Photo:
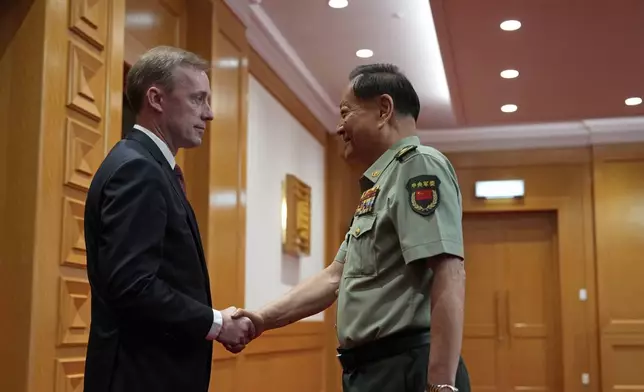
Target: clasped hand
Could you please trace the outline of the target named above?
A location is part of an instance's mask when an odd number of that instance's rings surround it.
[[[222,344],[226,349],[232,353],[238,353],[242,351],[248,343],[262,334],[264,330],[264,323],[262,318],[258,314],[242,309],[238,309],[234,307],[229,307],[221,312],[223,320],[221,330],[216,340]]]

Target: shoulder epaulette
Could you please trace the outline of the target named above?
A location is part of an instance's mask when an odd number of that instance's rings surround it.
[[[408,145],[400,150],[395,156],[395,160],[396,159],[400,162],[402,162],[405,156],[409,153],[416,150],[419,147],[416,145]]]

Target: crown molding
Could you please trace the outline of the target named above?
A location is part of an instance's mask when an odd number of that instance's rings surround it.
[[[331,133],[336,127],[338,115],[336,106],[273,22],[260,5],[261,1],[253,0],[225,0],[226,4],[241,20],[246,27],[246,36],[249,43],[254,49],[312,113],[324,126]]]
[[[489,127],[479,127],[439,130],[419,130],[418,133],[422,142],[433,146],[441,151],[452,152],[506,150],[548,148],[583,147],[593,145],[644,142],[644,117],[626,117],[622,118],[592,119],[582,121]]]

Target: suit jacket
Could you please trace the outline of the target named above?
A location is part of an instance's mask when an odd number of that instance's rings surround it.
[[[199,392],[208,390],[211,367],[212,343],[205,339],[213,323],[208,273],[196,219],[174,172],[156,144],[146,134],[135,130],[113,148],[103,162],[94,177],[87,196],[84,220],[88,275],[91,286],[91,323],[86,360],[84,392]]]

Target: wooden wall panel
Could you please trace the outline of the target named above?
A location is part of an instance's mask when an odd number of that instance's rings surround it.
[[[325,379],[326,358],[331,355],[325,342],[328,314],[323,322],[299,322],[282,329],[270,331],[254,342],[242,354],[237,376],[241,382],[236,392],[265,389],[271,385],[283,392],[312,391],[326,391]],[[245,75],[244,96],[248,91],[248,73],[252,74],[258,82],[262,84],[306,130],[325,147],[327,141],[323,126],[259,55],[245,43],[244,62],[249,65]],[[239,21],[234,23],[231,11],[225,7],[220,27],[232,46],[245,41],[245,31]],[[244,147],[246,145],[246,122],[243,126]],[[245,163],[246,156],[245,149],[242,154]],[[248,115],[244,112],[244,121]]]
[[[586,149],[566,150],[548,150],[513,152],[497,152],[470,154],[447,154],[455,166],[463,197],[463,212],[518,211],[557,211],[557,223],[560,288],[562,354],[564,391],[599,390],[598,382],[596,322],[596,299],[592,229],[592,211],[588,208],[592,192],[590,151]],[[526,194],[523,199],[486,201],[474,198],[474,185],[477,180],[517,179],[525,180]],[[588,388],[581,384],[581,373],[588,373],[594,382]],[[579,289],[586,289],[590,299],[585,302],[579,300]]]
[[[603,388],[604,392],[628,389],[640,391],[644,390],[644,309],[641,299],[644,295],[644,287],[641,283],[641,278],[644,274],[644,174],[644,143],[622,146],[603,146],[594,149],[594,203],[599,303],[599,314]]]
[[[44,82],[42,92],[44,98],[40,131],[41,135],[40,169],[34,256],[33,305],[31,348],[31,374],[39,376],[30,379],[30,391],[67,390],[69,384],[76,390],[82,382],[83,360],[88,337],[90,318],[90,290],[86,276],[83,219],[84,200],[92,177],[106,152],[108,140],[113,140],[112,134],[120,135],[120,117],[111,118],[113,107],[121,104],[120,94],[121,84],[111,82],[122,79],[122,50],[114,47],[123,45],[113,37],[121,37],[120,33],[114,33],[113,24],[123,25],[124,1],[100,1],[70,0],[66,2],[47,3],[46,14],[47,21],[45,34],[49,43],[44,49]]]
[[[2,140],[3,156],[2,187],[9,191],[2,198],[2,235],[1,292],[3,313],[11,322],[2,324],[1,338],[3,375],[0,379],[0,390],[16,391],[38,391],[77,390],[81,379],[89,325],[89,285],[86,278],[83,233],[83,213],[85,194],[92,176],[105,153],[107,140],[113,140],[112,132],[119,133],[120,124],[113,127],[109,120],[114,106],[120,107],[120,98],[114,102],[113,80],[122,80],[119,34],[112,26],[123,26],[123,1],[98,1],[72,0],[60,2],[37,0],[33,4],[0,61],[0,67],[9,82],[7,89],[3,89],[0,116],[3,132]],[[5,132],[10,123],[12,132]],[[122,90],[118,82],[115,91]]]
[[[269,67],[251,51],[246,39],[244,26],[224,3],[219,1],[188,0],[186,4],[186,47],[211,60],[213,64],[211,74],[212,104],[215,120],[209,125],[202,147],[184,152],[184,165],[189,197],[197,215],[208,258],[214,306],[221,309],[230,306],[243,306],[245,289],[245,240],[246,208],[243,200],[246,189],[247,100],[249,71],[253,73],[308,130],[319,125],[311,114],[288,90],[281,80],[271,76]],[[280,391],[323,390],[324,376],[323,368],[325,351],[323,322],[301,322],[279,330],[270,331],[254,342],[238,355],[232,355],[216,343],[213,358],[212,389],[223,392],[238,392],[261,389],[268,385],[280,385]],[[212,35],[203,35],[204,30],[212,31]]]
[[[326,190],[326,219],[325,223],[326,241],[326,255],[327,265],[332,262],[348,230],[351,218],[359,201],[360,191],[358,180],[361,176],[360,171],[348,165],[344,160],[342,155],[343,147],[342,143],[336,135],[327,134],[327,141],[325,153],[326,164],[325,168]],[[341,367],[335,355],[338,344],[335,326],[337,307],[335,303],[325,314],[325,343],[327,348],[325,372],[326,382],[326,392],[342,392],[341,375]]]
[[[125,41],[124,54],[125,61],[129,64],[133,64],[141,54],[153,47],[161,45],[167,45],[179,47],[186,47],[186,0],[126,0],[126,20],[124,36]]]
[[[41,121],[40,108],[43,100],[42,85],[44,47],[45,1],[35,1],[15,22],[12,39],[1,47],[0,70],[3,79],[0,91],[0,213],[0,304],[3,320],[0,324],[0,391],[25,391],[27,387],[29,366],[29,346],[31,323],[30,315],[32,296],[34,259],[33,254],[39,167],[38,168]],[[3,16],[1,23],[3,34],[9,26]]]

